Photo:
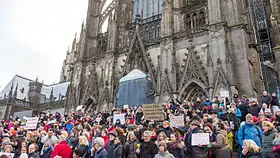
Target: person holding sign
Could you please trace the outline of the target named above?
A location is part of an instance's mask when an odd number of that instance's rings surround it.
[[[207,158],[207,152],[208,151],[204,150],[202,143],[201,145],[194,145],[195,143],[196,142],[192,139],[193,135],[197,134],[198,133],[204,133],[204,131],[200,128],[201,126],[199,121],[195,120],[191,122],[189,131],[189,135],[187,137],[186,135],[187,142],[185,139],[185,145],[187,145],[189,158]],[[208,140],[209,142],[209,137]]]

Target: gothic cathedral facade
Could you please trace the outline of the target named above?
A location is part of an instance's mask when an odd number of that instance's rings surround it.
[[[62,69],[61,80],[67,80],[71,81],[68,91],[67,103],[72,107],[94,102],[99,110],[111,108],[114,104],[120,79],[134,69],[139,69],[149,76],[156,91],[156,102],[161,103],[166,103],[173,99],[184,101],[194,101],[198,98],[212,98],[218,95],[221,90],[227,90],[232,95],[236,93],[250,97],[255,97],[262,91],[262,85],[260,77],[260,66],[258,54],[254,46],[255,42],[252,23],[249,10],[249,5],[246,0],[89,0],[86,22],[82,26],[79,38],[75,37],[72,45],[72,49],[67,52],[67,56]]]

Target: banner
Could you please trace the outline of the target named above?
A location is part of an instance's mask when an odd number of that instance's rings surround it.
[[[121,124],[125,124],[125,114],[115,114],[113,117],[113,124],[115,124],[117,119],[119,119],[121,123]]]
[[[143,107],[144,116],[145,120],[149,120],[160,121],[164,120],[164,114],[163,116],[162,106],[159,104],[144,104]]]
[[[39,118],[37,117],[28,117],[30,118],[26,117],[22,117],[26,120],[27,120],[25,128],[28,129],[36,129],[37,127],[38,122]]]
[[[180,115],[182,116],[171,116],[170,119],[170,123],[171,127],[184,127],[185,126],[184,121],[184,116]]]
[[[10,153],[0,152],[0,156],[5,155],[9,157],[9,158],[13,158],[14,157],[14,153]]]

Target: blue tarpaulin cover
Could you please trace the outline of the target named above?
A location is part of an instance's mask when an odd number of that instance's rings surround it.
[[[140,106],[143,104],[153,104],[155,100],[155,91],[154,89],[151,81],[147,75],[141,71],[137,69],[133,69],[129,74],[120,79],[120,86],[118,90],[117,97],[117,104],[119,109],[123,108],[123,105],[129,105],[129,107]]]

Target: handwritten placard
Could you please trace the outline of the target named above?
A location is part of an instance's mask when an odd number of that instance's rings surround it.
[[[192,136],[191,145],[193,146],[204,145],[208,145],[210,142],[209,133],[193,133]]]
[[[170,119],[170,123],[171,127],[184,127],[184,118],[181,114],[181,116],[171,116]]]
[[[125,124],[125,114],[115,114],[113,117],[113,124],[114,124],[117,122],[115,121],[119,119],[121,123],[121,124]]]
[[[144,104],[143,107],[144,116],[145,120],[152,120],[159,121],[164,120],[164,114],[163,116],[162,106],[159,104]]]
[[[27,129],[36,129],[37,127],[38,122],[39,118],[37,117],[25,117],[23,118],[27,121],[25,127]]]

